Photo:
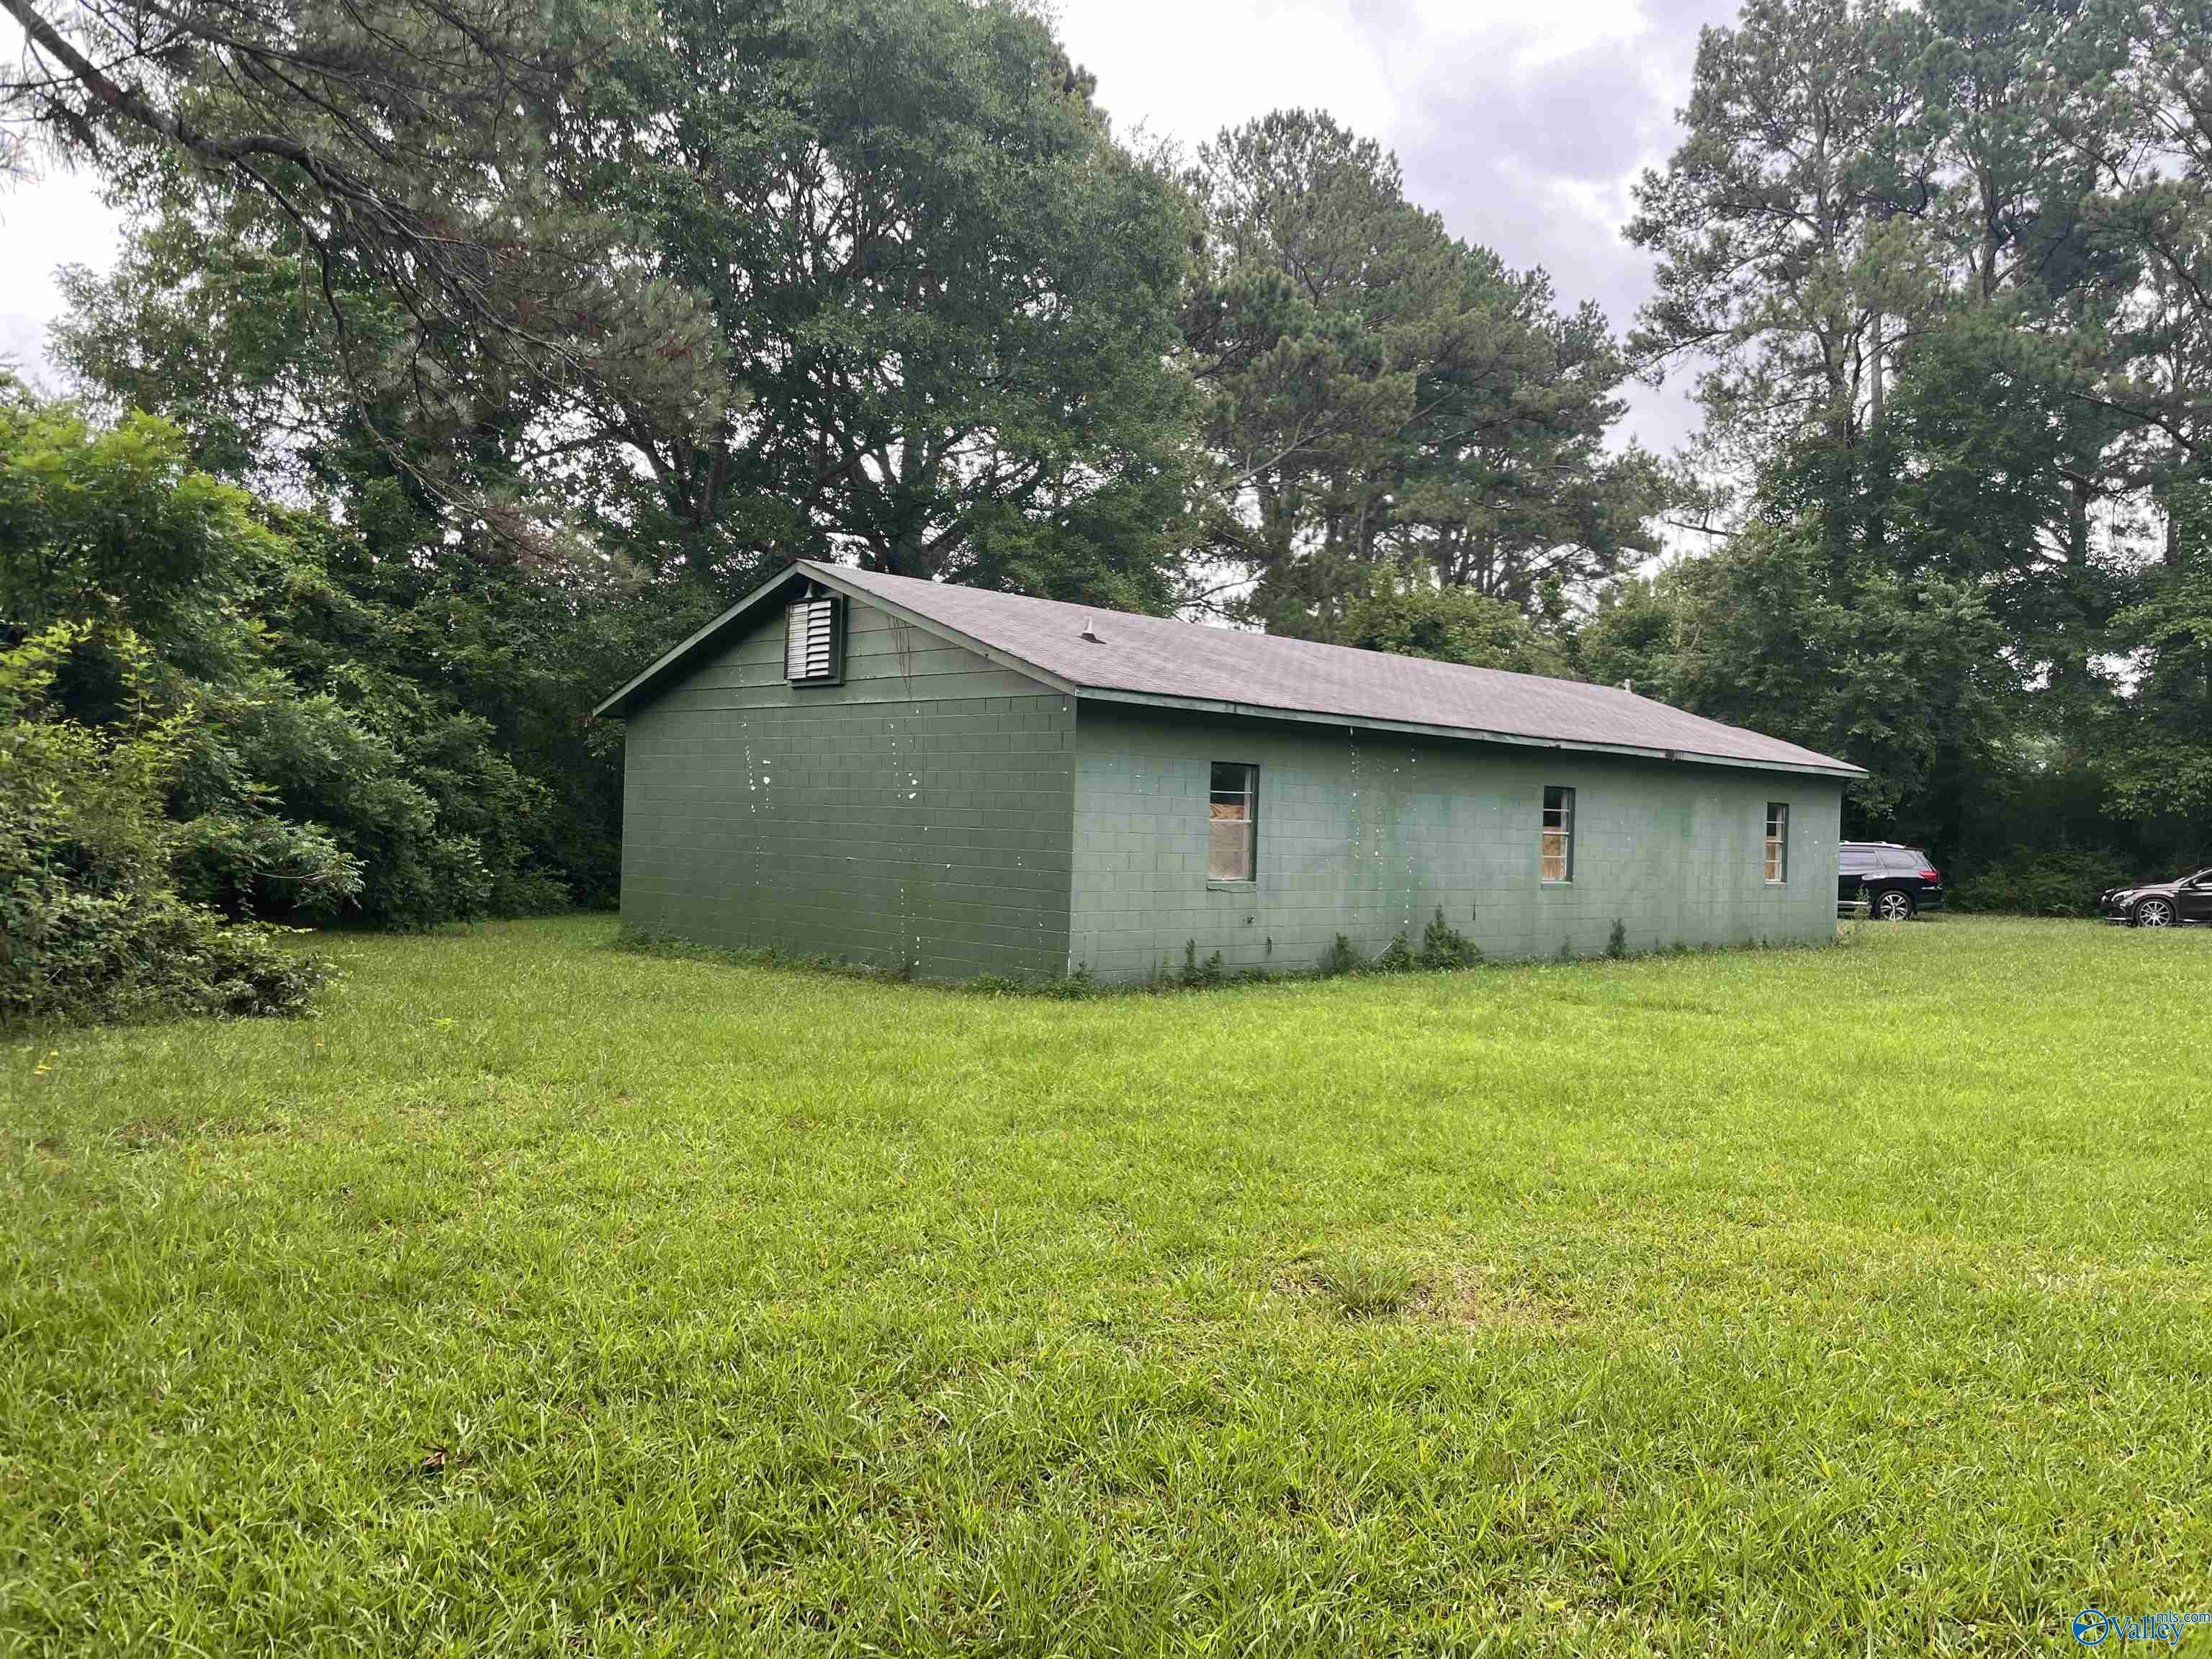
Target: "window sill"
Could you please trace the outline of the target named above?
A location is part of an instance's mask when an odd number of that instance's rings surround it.
[[[1548,889],[1564,889],[1571,888],[1576,884],[1572,878],[1565,879],[1544,879],[1540,881],[1540,887]]]
[[[1206,881],[1206,891],[1251,892],[1256,890],[1256,879],[1251,878],[1240,879],[1209,878]]]

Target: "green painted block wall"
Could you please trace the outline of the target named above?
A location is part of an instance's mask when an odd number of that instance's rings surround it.
[[[955,978],[987,971],[1054,975],[1082,965],[1106,981],[1137,981],[1181,964],[1187,939],[1234,967],[1286,971],[1312,968],[1340,932],[1370,955],[1403,930],[1414,943],[1436,909],[1497,959],[1602,952],[1618,918],[1632,948],[1832,940],[1841,784],[1830,779],[1399,736],[1310,723],[1234,719],[1073,699],[857,600],[848,602],[844,684],[795,689],[782,680],[781,609],[724,642],[627,722],[623,910],[626,926],[717,945],[766,945]],[[1217,760],[1260,767],[1258,880],[1217,884],[1206,877],[1208,776]],[[1577,790],[1575,880],[1563,886],[1540,882],[1540,802],[1550,784]],[[1792,807],[1788,881],[1764,881],[1765,807],[1778,799]]]
[[[622,912],[625,926],[723,947],[764,945],[955,978],[989,971],[1060,975],[1068,963],[1075,716],[1068,698],[860,602],[849,602],[843,684],[795,688],[783,681],[781,608],[769,605],[758,627],[714,648],[690,673],[627,720]]]
[[[1619,918],[1631,948],[1833,940],[1841,784],[1832,779],[1407,737],[1303,723],[1240,720],[1085,702],[1078,715],[1071,957],[1105,981],[1134,981],[1182,963],[1187,940],[1237,969],[1303,969],[1314,966],[1340,932],[1371,955],[1403,929],[1414,945],[1439,905],[1449,923],[1498,959],[1603,952]],[[1209,770],[1215,761],[1259,765],[1257,880],[1218,884],[1206,877]],[[1549,886],[1540,879],[1543,789],[1556,784],[1577,790],[1574,881]],[[1765,805],[1772,800],[1792,807],[1787,882],[1770,886],[1763,873]]]

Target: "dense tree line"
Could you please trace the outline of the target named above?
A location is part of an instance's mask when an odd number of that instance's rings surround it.
[[[1877,772],[1850,804],[1856,827],[1930,844],[1999,897],[2029,886],[2039,860],[2108,871],[2212,856],[2205,659],[2203,481],[2212,451],[2212,6],[2096,0],[1753,0],[1735,27],[1705,33],[1681,148],[1642,183],[1630,236],[1657,255],[1658,287],[1632,344],[1644,362],[1698,365],[1709,493],[1738,498],[1717,550],[1612,596],[1579,639],[1587,672],[1627,672],[1664,696],[1856,757]]]
[[[1924,842],[2002,897],[2138,860],[2202,855],[2212,795],[2212,21],[2203,0],[1759,0],[1702,40],[1681,149],[1642,184],[1630,236],[1656,256],[1658,291],[1630,337],[1410,202],[1394,158],[1322,113],[1279,111],[1181,155],[1126,145],[1045,20],[1015,0],[572,0],[550,9],[472,0],[0,0],[31,41],[0,118],[99,172],[131,231],[113,270],[74,272],[53,349],[77,388],[66,405],[10,390],[0,407],[0,586],[16,741],[56,755],[138,743],[161,831],[137,889],[208,916],[415,925],[611,897],[619,839],[618,736],[586,720],[594,697],[774,566],[799,556],[1147,610],[1182,609],[1309,637],[1612,681],[1867,762],[1850,827]],[[1665,465],[1620,436],[1628,382],[1695,365],[1707,425],[1694,453]],[[93,881],[98,851],[52,811],[11,841],[22,903]],[[1686,548],[1662,524],[1695,518],[1712,532]]]

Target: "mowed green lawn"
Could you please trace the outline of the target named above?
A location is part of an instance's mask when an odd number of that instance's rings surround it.
[[[414,939],[331,938],[350,975],[317,1020],[59,1033],[8,1048],[0,1179],[0,1652],[1207,1654],[2074,1651],[2073,1613],[2212,1610],[2212,933],[1957,920],[1861,929],[1846,949],[1559,964],[1055,1004],[620,953],[607,919],[567,919]]]

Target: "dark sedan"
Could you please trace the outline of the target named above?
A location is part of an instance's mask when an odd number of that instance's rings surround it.
[[[2108,890],[2100,896],[2099,911],[2107,921],[2136,927],[2166,927],[2185,922],[2212,922],[2212,869],[2205,869],[2167,881],[2146,883]]]

